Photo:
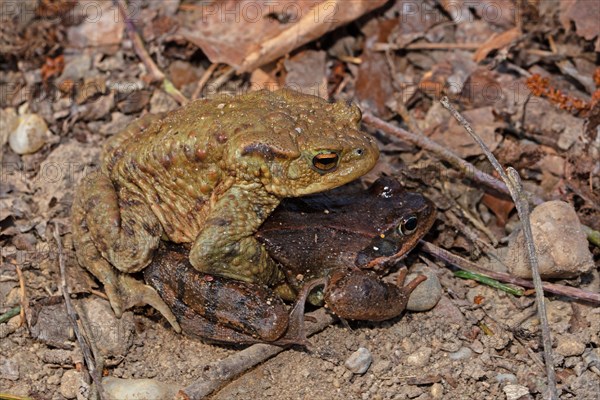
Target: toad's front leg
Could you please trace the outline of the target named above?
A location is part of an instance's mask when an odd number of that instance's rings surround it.
[[[283,278],[275,263],[268,254],[265,248],[253,236],[258,228],[279,203],[279,199],[265,191],[261,186],[255,185],[232,186],[220,198],[212,208],[200,233],[194,243],[190,252],[190,262],[196,270],[209,274],[253,283],[272,284]]]
[[[105,287],[108,298],[116,315],[120,316],[123,311],[135,305],[151,305],[164,315],[178,332],[180,329],[175,317],[154,289],[133,278],[128,274],[142,270],[151,260],[154,251],[159,244],[162,228],[157,218],[142,200],[126,189],[120,189],[118,193],[110,179],[104,173],[98,172],[84,178],[77,190],[72,210],[72,226],[75,249],[79,263],[91,272]]]

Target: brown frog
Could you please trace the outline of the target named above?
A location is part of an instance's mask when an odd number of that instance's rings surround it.
[[[214,341],[236,343],[272,342],[277,344],[304,343],[302,319],[306,297],[316,285],[325,285],[325,291],[318,291],[309,298],[313,304],[320,304],[324,301],[330,309],[343,318],[379,321],[398,316],[404,310],[410,292],[426,278],[419,276],[402,289],[406,270],[401,271],[396,285],[382,281],[380,275],[415,246],[419,239],[429,230],[435,218],[435,209],[431,202],[419,194],[405,191],[396,180],[382,177],[366,191],[344,188],[306,198],[285,200],[258,230],[255,236],[264,243],[270,255],[280,262],[285,280],[273,285],[275,289],[217,278],[194,271],[186,260],[185,248],[162,248],[159,254],[145,272],[146,279],[155,287],[180,320],[185,333]],[[289,318],[281,297],[287,300],[298,299]]]
[[[271,256],[279,262],[286,277],[285,281],[276,287],[276,293],[286,300],[293,300],[306,284],[318,278],[328,278],[325,291],[316,291],[307,299],[315,305],[326,304],[340,317],[349,319],[379,321],[396,317],[404,310],[408,296],[422,279],[401,288],[404,281],[405,270],[399,276],[399,286],[384,282],[380,278],[415,246],[431,227],[435,219],[435,208],[431,201],[418,193],[406,191],[395,179],[385,177],[377,180],[367,191],[344,187],[321,194],[302,198],[285,200],[261,227],[255,237],[264,244]]]
[[[133,305],[150,304],[158,310],[179,330],[176,318],[153,289],[129,275],[144,269],[150,262],[162,239],[172,242],[191,244],[189,260],[194,269],[212,275],[257,284],[272,284],[281,280],[280,271],[253,234],[283,198],[307,195],[340,186],[368,172],[376,162],[379,152],[373,138],[359,130],[361,115],[358,107],[341,102],[331,104],[320,98],[288,90],[260,91],[233,97],[220,97],[197,101],[167,114],[147,116],[133,123],[106,143],[101,156],[101,170],[83,179],[76,193],[72,210],[73,238],[78,261],[103,283],[116,316]]]

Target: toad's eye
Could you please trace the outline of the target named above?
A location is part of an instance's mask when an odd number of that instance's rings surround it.
[[[406,236],[411,234],[414,233],[417,228],[418,224],[418,219],[416,216],[412,215],[404,219],[400,224],[398,228],[400,234],[404,235]]]
[[[339,156],[337,153],[329,151],[325,151],[315,155],[312,160],[312,164],[314,168],[317,172],[323,173],[333,171],[337,167],[339,160]]]

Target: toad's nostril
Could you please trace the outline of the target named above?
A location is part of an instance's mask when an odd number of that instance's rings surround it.
[[[361,148],[359,148],[355,150],[356,155],[361,156],[364,154],[364,150]]]

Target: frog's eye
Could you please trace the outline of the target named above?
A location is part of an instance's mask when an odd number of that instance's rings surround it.
[[[312,160],[312,164],[314,168],[317,172],[323,173],[332,171],[337,167],[339,160],[339,155],[335,152],[328,151],[324,151],[319,153],[314,156]]]
[[[400,224],[398,228],[400,234],[407,236],[413,233],[414,233],[417,228],[418,224],[418,219],[416,216],[412,215],[404,219]]]

